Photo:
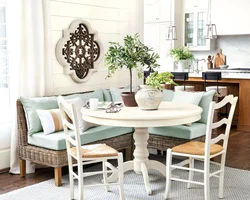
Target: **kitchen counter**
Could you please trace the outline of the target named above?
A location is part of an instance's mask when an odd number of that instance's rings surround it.
[[[242,70],[238,70],[222,69],[216,69],[212,70],[206,70],[209,72],[222,72],[222,78],[226,78],[239,79],[250,79],[250,69]],[[190,74],[189,72],[189,77],[202,77],[202,72],[197,73],[195,72],[191,72]]]

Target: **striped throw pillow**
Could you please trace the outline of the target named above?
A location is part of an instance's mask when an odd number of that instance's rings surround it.
[[[58,131],[63,130],[62,120],[61,117],[60,110],[58,109],[52,109],[50,110],[36,110],[37,113],[41,122],[43,128],[44,134],[50,134]]]

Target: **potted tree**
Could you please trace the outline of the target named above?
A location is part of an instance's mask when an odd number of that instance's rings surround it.
[[[132,70],[137,70],[138,79],[143,76],[143,66],[147,66],[153,69],[159,66],[157,62],[159,55],[153,52],[153,50],[144,45],[139,39],[139,35],[135,34],[134,36],[128,36],[130,35],[125,36],[124,40],[124,44],[122,45],[116,42],[110,42],[110,46],[105,56],[105,64],[108,68],[108,73],[107,77],[111,77],[115,73],[117,69],[120,69],[125,67],[129,70],[130,82],[130,87],[129,92],[123,92],[121,95],[125,106],[137,106],[135,99],[135,94],[132,90]]]
[[[137,92],[135,97],[139,107],[143,110],[157,110],[162,100],[162,96],[163,84],[167,83],[177,85],[172,79],[173,75],[172,73],[168,72],[164,72],[160,73],[156,72],[152,72],[147,78],[146,81],[146,85],[144,85],[140,86],[141,89]]]
[[[170,51],[170,55],[173,56],[174,61],[176,62],[178,67],[178,71],[183,72],[184,72],[184,69],[188,69],[189,61],[189,60],[193,60],[194,56],[190,50],[186,47],[178,47],[180,48],[175,48]]]

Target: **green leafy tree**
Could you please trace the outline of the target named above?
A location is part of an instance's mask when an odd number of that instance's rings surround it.
[[[105,55],[105,64],[108,68],[108,74],[106,78],[110,77],[114,74],[117,69],[127,67],[125,68],[129,69],[130,75],[130,93],[132,93],[132,71],[133,69],[137,70],[137,74],[139,78],[141,78],[143,74],[143,70],[139,65],[140,63],[143,67],[144,66],[146,65],[148,69],[153,69],[160,66],[157,62],[157,59],[159,59],[159,55],[156,53],[154,53],[152,48],[149,48],[142,43],[139,39],[139,34],[135,34],[134,36],[128,36],[130,35],[125,36],[124,41],[124,45],[120,45],[119,43],[115,42],[109,42],[110,46],[106,54]]]

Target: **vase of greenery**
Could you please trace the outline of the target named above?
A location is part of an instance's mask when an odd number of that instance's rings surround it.
[[[186,70],[184,69],[188,69],[190,59],[191,60],[193,60],[194,57],[191,51],[186,47],[178,47],[180,48],[175,48],[170,51],[170,55],[173,56],[174,61],[176,62],[178,67],[178,71],[183,72]]]
[[[173,74],[169,72],[164,72],[160,73],[156,72],[152,72],[147,78],[146,81],[146,85],[141,85],[135,96],[136,101],[140,109],[145,110],[157,110],[162,100],[162,94],[163,86],[161,85],[168,83],[178,85],[172,80]]]
[[[124,44],[122,45],[116,42],[110,42],[110,46],[105,56],[105,64],[108,68],[108,73],[107,77],[111,77],[115,73],[117,69],[120,69],[125,67],[129,70],[130,82],[130,87],[129,92],[123,92],[121,95],[125,106],[137,106],[135,99],[135,92],[132,91],[132,70],[137,70],[137,75],[140,79],[143,75],[143,66],[147,66],[152,69],[158,67],[157,59],[159,58],[159,55],[153,52],[153,50],[144,45],[139,39],[139,35],[135,34],[134,36],[128,36],[130,35],[125,36],[124,40]]]

